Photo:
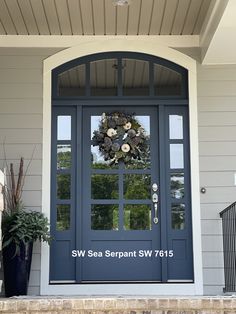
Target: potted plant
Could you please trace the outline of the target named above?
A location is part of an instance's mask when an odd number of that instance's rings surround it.
[[[38,240],[41,241],[50,242],[51,238],[49,232],[49,223],[47,218],[41,213],[34,211],[26,211],[22,199],[22,191],[23,189],[25,176],[23,168],[24,164],[23,157],[20,160],[19,172],[16,181],[15,178],[13,164],[10,164],[10,168],[7,167],[7,176],[8,180],[3,189],[4,199],[4,208],[2,220],[2,233],[3,237],[2,250],[3,260],[4,278],[5,294],[7,298],[15,295],[26,295],[27,293],[32,257],[33,243]]]

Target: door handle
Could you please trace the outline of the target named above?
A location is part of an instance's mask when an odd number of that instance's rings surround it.
[[[158,197],[157,193],[153,193],[152,197],[152,201],[154,205],[154,216],[153,220],[154,224],[157,224],[158,222]]]
[[[158,204],[156,203],[154,203],[154,216],[153,220],[154,224],[158,224],[158,216],[157,218],[158,214]]]

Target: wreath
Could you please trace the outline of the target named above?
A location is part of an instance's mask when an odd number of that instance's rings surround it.
[[[147,142],[149,138],[146,133],[139,121],[135,118],[134,114],[128,114],[121,112],[114,112],[110,113],[103,113],[99,124],[99,128],[93,132],[92,142],[93,146],[98,146],[99,150],[105,161],[110,161],[110,164],[116,163],[116,164],[120,161],[127,163],[134,159],[142,160],[147,155],[148,147]]]

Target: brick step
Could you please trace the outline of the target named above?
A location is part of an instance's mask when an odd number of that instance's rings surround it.
[[[74,297],[68,298],[60,297],[35,297],[0,299],[0,313],[16,314],[99,314],[183,314],[236,314],[236,297],[232,296],[212,297],[171,297],[167,298],[161,297],[155,297],[150,297],[81,297]]]

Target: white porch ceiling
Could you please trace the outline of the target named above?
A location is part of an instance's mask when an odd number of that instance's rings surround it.
[[[122,7],[120,6],[114,6],[112,0],[0,0],[0,35],[199,35],[205,18],[211,2],[216,0],[132,0],[131,5]]]

